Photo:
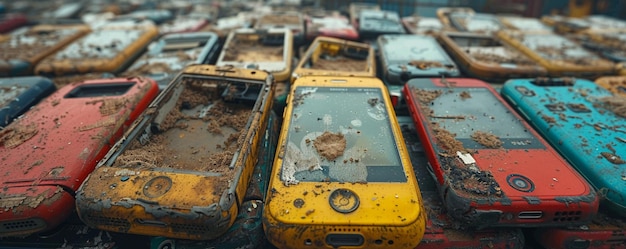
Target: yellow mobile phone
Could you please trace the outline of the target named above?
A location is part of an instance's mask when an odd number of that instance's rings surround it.
[[[374,248],[381,245],[390,248],[415,248],[424,235],[426,218],[421,196],[405,144],[385,86],[378,78],[362,77],[306,76],[296,80],[289,96],[270,180],[263,221],[266,236],[271,243],[280,248]]]
[[[257,160],[257,153],[268,123],[272,102],[272,76],[264,71],[202,65],[192,65],[186,67],[181,74],[168,85],[129,129],[122,140],[116,143],[76,193],[76,201],[79,217],[89,226],[104,230],[144,235],[197,240],[214,239],[227,232],[236,219],[242,204]]]
[[[80,74],[98,72],[106,72],[115,74],[121,72],[137,58],[148,44],[158,35],[158,29],[152,25],[139,26],[124,28],[117,27],[101,28],[95,30],[70,44],[63,49],[43,60],[35,69],[35,73],[39,75],[58,75]]]
[[[257,69],[268,71],[272,73],[276,82],[288,82],[292,68],[293,46],[293,37],[291,31],[285,28],[279,28],[277,29],[238,29],[230,33],[218,58],[216,64],[218,66],[226,66],[230,65],[239,68]]]
[[[291,79],[292,84],[298,77],[315,75],[316,76],[347,76],[376,77],[376,59],[374,50],[369,44],[328,37],[317,37],[303,56],[293,73]]]

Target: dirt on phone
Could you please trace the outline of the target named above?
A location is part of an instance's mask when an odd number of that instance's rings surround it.
[[[340,55],[334,56],[323,54],[318,58],[317,62],[311,64],[310,69],[327,70],[334,71],[338,71],[359,72],[367,70],[367,60],[363,59],[364,60],[350,58]]]
[[[334,161],[338,157],[343,155],[346,148],[346,140],[343,134],[339,133],[333,133],[326,131],[324,133],[313,140],[313,144],[317,151],[319,155],[329,161]]]
[[[211,89],[201,88],[204,83],[216,83],[206,80],[199,80],[187,79],[179,98],[169,100],[177,102],[147,141],[142,144],[139,139],[132,142],[129,148],[116,158],[114,166],[121,167],[136,166],[166,168],[203,172],[217,173],[221,176],[215,180],[218,184],[216,191],[220,192],[227,188],[230,180],[235,172],[229,167],[237,150],[243,142],[243,136],[247,122],[251,114],[252,106],[227,102],[223,100]]]
[[[258,62],[262,61],[265,62],[269,61],[274,62],[274,61],[278,62],[283,61],[283,46],[272,46],[263,44],[260,39],[247,39],[243,37],[234,36],[233,39],[225,50],[225,54],[222,61],[251,62]]]
[[[456,134],[453,133],[440,126],[433,117],[440,118],[464,120],[465,118],[461,116],[438,116],[428,107],[433,101],[445,92],[441,90],[428,90],[413,88],[412,92],[414,96],[418,97],[421,104],[422,112],[426,114],[431,124],[437,146],[443,150],[438,153],[442,169],[449,175],[448,179],[451,186],[458,191],[463,191],[471,195],[476,195],[480,198],[493,195],[498,197],[502,195],[501,189],[490,172],[481,170],[475,164],[460,164],[458,158],[458,153],[470,155],[476,151],[465,148],[462,142],[456,139]],[[490,133],[481,131],[476,131],[471,136],[473,140],[488,148],[500,148],[502,144],[501,140],[496,136]],[[462,91],[458,98],[463,99],[467,98]]]

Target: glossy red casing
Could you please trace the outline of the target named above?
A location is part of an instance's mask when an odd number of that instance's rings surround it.
[[[418,134],[424,146],[428,160],[448,214],[466,226],[479,228],[501,226],[533,227],[546,226],[562,226],[588,223],[598,210],[599,199],[592,187],[536,132],[509,106],[491,86],[480,80],[456,78],[452,79],[412,79],[404,86],[403,91],[411,115],[417,128]],[[453,151],[446,151],[444,142],[437,139],[436,125],[455,127],[455,121],[463,125],[448,131],[470,152],[472,160],[465,160]],[[500,148],[488,148],[468,138],[460,138],[457,133],[474,133],[478,131],[502,133],[498,138],[503,143]],[[418,95],[414,89],[441,91],[441,95],[428,102],[426,97]],[[473,97],[462,98],[462,91]],[[441,97],[446,99],[432,102]]]
[[[50,229],[61,223],[75,208],[74,193],[99,161],[156,96],[158,92],[158,84],[147,78],[134,78],[99,79],[70,84],[60,89],[31,109],[0,132],[0,181],[3,187],[0,191],[0,237],[11,236],[22,236]]]

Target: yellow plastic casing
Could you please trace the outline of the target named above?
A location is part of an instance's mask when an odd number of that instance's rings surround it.
[[[507,45],[496,39],[493,39],[493,35],[471,33],[467,32],[441,32],[438,38],[443,48],[447,50],[450,55],[455,61],[459,67],[463,69],[469,76],[481,79],[496,81],[505,81],[510,78],[520,78],[546,76],[547,72],[545,68],[512,47]],[[502,49],[508,51],[511,55],[512,60],[521,60],[533,63],[520,65],[507,63],[492,63],[478,59],[471,55],[466,48],[462,47],[454,41],[453,37],[459,37],[465,39],[471,39],[492,40],[493,42],[501,45]],[[494,49],[495,45],[491,47],[484,47],[487,49]]]
[[[376,77],[376,59],[374,49],[369,45],[365,43],[355,42],[336,38],[324,37],[317,37],[309,47],[293,72],[291,79],[292,84],[297,78],[305,76],[335,76]],[[354,53],[368,54],[365,58],[361,58],[364,66],[359,70],[343,70],[348,62],[335,68],[327,70],[310,68],[311,64],[324,63],[320,57],[324,54],[335,56],[340,56],[350,50]],[[358,60],[356,59],[345,59],[348,60]]]
[[[235,221],[244,198],[258,158],[258,149],[268,122],[272,106],[273,92],[271,88],[273,80],[269,73],[259,70],[242,69],[209,65],[190,65],[158,96],[124,136],[109,152],[87,179],[77,192],[77,207],[80,218],[89,226],[104,230],[143,235],[196,240],[205,240],[214,239],[227,232]],[[247,123],[236,142],[239,149],[233,157],[233,161],[225,162],[231,164],[231,174],[189,169],[149,168],[108,165],[124,152],[123,148],[131,146],[126,143],[141,137],[145,129],[159,117],[153,118],[149,116],[172,107],[172,101],[161,101],[175,93],[183,78],[231,81],[246,84],[263,86],[248,118]],[[193,145],[197,148],[210,143],[194,137],[180,136],[180,143],[186,146]],[[219,191],[217,185],[228,181],[228,185],[223,191]],[[185,158],[178,157],[179,163],[185,163]],[[207,127],[192,127],[197,131]],[[197,166],[201,168],[204,162],[198,162]],[[200,87],[212,88],[208,84]],[[176,153],[170,157],[178,158]]]
[[[382,82],[378,78],[318,76],[306,76],[296,80],[292,86],[288,100],[269,185],[263,216],[264,230],[269,241],[279,248],[335,248],[344,246],[348,248],[414,248],[420,243],[425,230],[426,214],[423,208],[422,198],[407,150],[386,89]],[[385,108],[379,108],[380,113],[388,113],[388,120],[380,119],[375,122],[387,122],[387,127],[380,127],[380,132],[359,134],[375,139],[390,130],[395,144],[395,148],[383,148],[370,144],[372,150],[381,151],[398,155],[402,170],[406,178],[399,181],[378,181],[342,182],[333,180],[321,181],[302,181],[291,184],[280,176],[284,170],[283,164],[290,153],[286,153],[288,138],[296,133],[309,132],[296,126],[291,127],[292,119],[297,119],[302,115],[311,115],[327,122],[332,122],[322,113],[315,113],[305,109],[293,109],[305,101],[320,97],[312,94],[310,98],[296,93],[299,88],[319,90],[323,88],[333,92],[334,87],[349,89],[345,94],[365,88],[379,89],[382,97],[372,102],[341,106],[328,106],[329,111],[341,107],[343,112],[359,115],[369,105],[382,104]],[[349,167],[348,157],[337,157],[333,167]],[[337,201],[337,192],[344,193],[342,199]],[[320,130],[323,130],[324,123],[320,121]]]

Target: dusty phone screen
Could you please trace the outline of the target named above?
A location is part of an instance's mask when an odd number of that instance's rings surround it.
[[[407,181],[392,131],[388,113],[380,89],[376,88],[312,87],[298,87],[293,98],[293,108],[283,160],[281,179],[287,183],[308,182],[403,182]]]
[[[433,100],[432,105],[427,106],[433,111],[429,116],[432,123],[436,123],[440,127],[456,135],[456,139],[462,142],[465,148],[472,149],[483,149],[487,148],[475,141],[475,137],[485,133],[489,133],[498,137],[502,144],[502,147],[507,149],[520,148],[545,148],[525,126],[486,88],[454,88],[444,89],[438,88],[427,91],[440,91],[441,95]]]

